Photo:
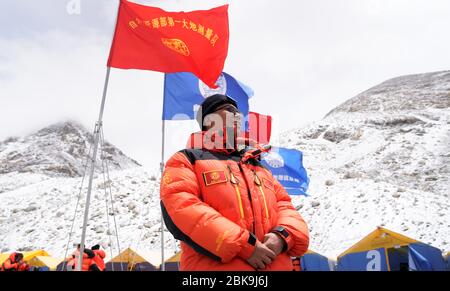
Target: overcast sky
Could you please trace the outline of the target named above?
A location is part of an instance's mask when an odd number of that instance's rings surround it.
[[[276,133],[298,127],[319,119],[336,106],[370,87],[396,76],[450,69],[450,0],[288,0],[266,1],[262,0],[218,1],[181,0],[147,1],[133,1],[173,11],[207,9],[229,2],[230,34],[230,48],[224,70],[254,89],[255,95],[250,102],[251,110],[274,116]],[[59,121],[76,120],[92,131],[98,115],[109,49],[119,0],[0,0],[0,140],[10,136],[21,136]],[[161,145],[161,122],[163,74],[154,72],[112,69],[110,83],[104,118],[105,137],[129,155],[148,167],[157,167],[160,159]],[[195,123],[176,121],[167,126],[167,156],[184,146],[190,131],[197,130]]]

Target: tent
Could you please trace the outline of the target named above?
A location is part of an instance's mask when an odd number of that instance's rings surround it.
[[[450,271],[450,253],[449,251],[445,257],[445,261],[447,262],[447,271]]]
[[[331,260],[326,257],[315,252],[310,250],[309,250],[301,257],[300,258],[300,262],[301,270],[304,271],[333,271],[334,269],[334,261]]]
[[[40,256],[44,256],[48,257],[50,256],[46,251],[42,250],[37,250],[33,251],[28,251],[24,252],[22,251],[18,251],[16,252],[21,252],[24,256],[23,260],[27,263],[35,258],[35,257]],[[12,252],[8,253],[4,253],[0,254],[0,263],[2,263],[9,257]]]
[[[57,266],[64,260],[61,258],[55,258],[48,256],[36,256],[31,259],[28,262],[29,265],[35,267],[39,267],[41,268],[48,267],[49,270],[53,271],[57,270]]]
[[[8,253],[0,253],[0,264],[1,264],[8,258],[10,254]]]
[[[421,271],[445,271],[445,262],[441,250],[426,244],[421,243],[409,244],[409,254],[408,261],[410,270]]]
[[[57,265],[61,260],[50,257],[50,255],[44,250],[36,250],[34,251],[18,251],[16,252],[21,252],[24,256],[23,258],[24,262],[25,262],[32,267],[47,267],[51,270],[55,270]],[[10,253],[4,253],[0,254],[0,264],[1,264],[9,257],[12,252]]]
[[[36,251],[22,252],[24,256],[23,260],[28,263],[29,261],[38,256],[45,256],[50,257],[50,256],[46,251],[42,250],[34,250]]]
[[[161,263],[161,253],[158,251],[136,250],[131,248],[127,248],[118,255],[110,260],[106,264],[106,271],[111,271],[113,270],[118,271],[123,269],[125,271],[133,270],[134,271],[154,271],[158,270]]]
[[[446,271],[450,271],[450,252],[448,252],[444,255],[443,256],[446,269]]]
[[[179,265],[181,254],[181,250],[174,255],[165,261],[165,271],[179,271]]]
[[[368,235],[344,252],[338,256],[337,271],[400,271],[404,270],[437,271],[444,270],[445,266],[443,258],[440,250],[431,246],[381,227],[379,227]]]

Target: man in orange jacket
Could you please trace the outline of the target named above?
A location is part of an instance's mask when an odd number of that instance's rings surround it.
[[[95,255],[93,259],[95,263],[100,271],[104,271],[105,270],[105,266],[104,259],[106,256],[106,255],[105,251],[101,250],[99,244],[96,245],[91,248]]]
[[[0,271],[28,271],[29,269],[29,265],[24,262],[23,259],[23,254],[18,252],[14,252],[3,262],[0,268]]]
[[[237,103],[230,97],[219,94],[206,98],[196,116],[203,131],[191,135],[187,148],[174,154],[167,162],[161,182],[161,206],[165,223],[169,231],[181,242],[182,254],[180,260],[180,270],[227,270],[231,271],[280,270],[292,271],[293,267],[290,256],[301,256],[306,252],[309,242],[309,235],[307,225],[293,206],[290,197],[282,186],[260,162],[260,154],[268,149],[240,136],[242,116],[237,107]]]
[[[83,255],[81,271],[102,271],[97,264],[96,261],[95,256],[96,258],[96,254],[93,250],[86,248],[85,247]],[[67,270],[72,271],[77,271],[78,269],[80,249],[80,245],[78,245],[77,248],[71,256],[67,260]]]

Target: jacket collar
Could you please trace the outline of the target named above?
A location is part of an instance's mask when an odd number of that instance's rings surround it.
[[[239,155],[243,158],[243,162],[253,158],[258,158],[264,152],[270,151],[270,145],[265,145],[263,146],[258,144],[255,140],[248,138],[248,133],[242,133],[244,134],[236,139],[234,148],[227,148],[226,143],[226,139],[222,137],[224,133],[220,132],[201,131],[199,132],[192,133],[188,140],[186,147],[188,149],[199,149],[220,153],[227,155]]]
[[[244,134],[236,139],[234,143],[234,147],[230,148],[230,145],[227,146],[227,141],[225,135],[222,131],[199,131],[191,134],[186,145],[186,148],[191,149],[200,149],[228,154],[244,151],[246,147],[250,146],[252,147],[257,144],[255,141],[248,138]]]

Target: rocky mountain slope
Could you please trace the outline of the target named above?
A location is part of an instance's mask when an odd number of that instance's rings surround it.
[[[331,111],[324,119],[301,128],[283,133],[278,145],[304,151],[304,164],[311,178],[309,197],[293,197],[293,203],[308,223],[311,231],[311,249],[333,258],[380,225],[430,244],[446,251],[450,250],[450,120],[450,72],[433,73],[400,77],[387,81],[364,92]],[[75,212],[91,135],[79,125],[69,122],[51,126],[25,138],[10,138],[0,144],[0,252],[43,248],[59,258],[64,255],[74,217],[75,221],[69,251],[80,238],[86,188],[85,179],[79,206]],[[101,167],[97,167],[87,238],[87,245],[100,243],[110,252],[117,253],[114,220],[116,220],[121,248],[130,247],[152,249],[160,249],[160,214],[157,170],[149,172],[110,144],[105,144],[105,156],[109,163],[111,174],[110,181],[102,175]],[[176,243],[167,231],[165,240],[168,257],[176,248]],[[110,202],[111,194],[114,199],[114,213]]]
[[[280,142],[283,146],[301,149],[304,153],[304,163],[311,176],[310,197],[293,199],[310,225],[313,239],[311,247],[330,256],[336,256],[379,225],[386,227],[448,251],[450,247],[450,160],[450,71],[400,77],[389,80],[362,93],[334,109],[322,120],[300,129],[284,133]]]
[[[0,193],[17,188],[17,186],[23,186],[29,179],[19,179],[22,174],[32,174],[37,180],[55,177],[80,177],[85,173],[86,158],[90,150],[90,146],[92,142],[92,134],[80,125],[75,122],[64,122],[49,126],[38,131],[23,138],[11,137],[0,143]],[[140,165],[135,161],[127,157],[118,149],[109,143],[105,141],[102,152],[104,157],[108,162],[109,169],[113,171],[134,167]],[[97,163],[97,170],[101,170],[101,158],[98,154]]]

